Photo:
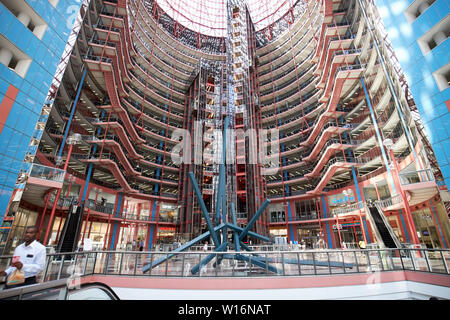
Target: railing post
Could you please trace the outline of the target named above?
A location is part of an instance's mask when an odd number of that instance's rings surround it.
[[[119,268],[119,273],[118,271],[119,276],[121,274],[123,261],[124,253],[122,253],[124,252],[120,253]]]
[[[367,260],[367,264],[369,268],[369,271],[372,272],[372,268],[370,258],[368,251],[365,251],[366,258]]]
[[[50,265],[50,260],[52,256],[50,255],[46,257],[46,266],[44,270],[44,272],[42,282],[46,282],[45,281],[48,271],[48,269]]]
[[[81,274],[86,275],[86,271],[89,258],[90,253],[87,253],[85,256],[85,261],[83,271],[83,273]]]
[[[353,251],[354,255],[355,261],[357,272],[358,273],[360,272],[359,267],[359,265],[357,257],[356,251]]]
[[[149,265],[152,266],[153,259],[153,255],[154,254],[150,253],[150,260]],[[152,274],[152,269],[154,268],[150,267],[149,270],[149,276],[153,275]]]
[[[328,268],[330,276],[332,274],[331,265],[329,254],[328,250],[327,252],[327,256]]]
[[[60,277],[64,263],[65,259],[65,254],[63,254],[62,257],[61,262],[58,273],[56,281],[57,280],[61,279],[60,278]]]
[[[106,276],[108,273],[109,261],[110,253],[108,252],[106,252],[105,264],[105,268],[104,273]]]
[[[381,267],[381,271],[384,271],[383,259],[381,253],[381,249],[379,249],[377,250],[380,263]]]
[[[168,274],[168,270],[169,258],[169,254],[167,253],[166,261],[165,266],[165,276],[169,275]]]
[[[135,259],[134,268],[133,275],[136,276],[137,265],[138,261],[138,256],[140,255],[139,253],[135,253]]]
[[[446,259],[444,255],[442,250],[440,250],[441,255],[443,262],[443,264],[447,274],[449,274],[449,270]]]
[[[415,263],[414,264],[413,250],[415,249],[410,249],[409,253],[411,261],[413,268],[414,272],[416,270]]]
[[[424,250],[422,250],[423,254],[424,255],[427,266],[428,271],[431,272],[432,272],[432,268],[430,263],[429,262],[428,256],[428,252]]]
[[[185,253],[182,252],[181,255],[182,253],[182,263],[181,276],[184,277],[184,273],[185,259]]]
[[[395,264],[394,266],[393,255],[394,251],[392,248],[389,252],[389,256],[391,264],[391,269],[394,270],[395,270]]]
[[[93,265],[92,274],[95,274],[95,271],[97,259],[98,252],[97,251],[93,253],[95,254],[94,257],[94,261]]]
[[[284,277],[285,275],[285,269],[284,258],[284,254],[285,253],[281,252],[281,259],[283,274]]]
[[[202,268],[200,264],[201,263],[202,255],[200,251],[199,256],[199,260],[198,265],[199,263],[198,277],[200,277],[201,271]]]
[[[317,275],[317,271],[315,257],[314,252],[312,252],[312,258],[313,262],[314,274]]]
[[[400,249],[398,250],[400,261],[402,266],[402,270],[406,270],[405,269],[402,256],[402,252]]]

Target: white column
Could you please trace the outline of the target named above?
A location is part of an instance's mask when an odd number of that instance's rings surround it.
[[[420,14],[420,15],[424,13],[427,8],[428,10],[429,5],[426,1],[424,2],[418,7],[418,11]]]
[[[433,34],[433,39],[436,44],[436,46],[437,46],[447,39],[447,37],[445,33],[443,32],[445,31],[439,31],[439,32],[434,35]]]
[[[26,26],[24,27],[28,27],[28,24],[29,26],[31,20],[30,16],[23,12],[21,12],[17,17],[19,21],[23,23]]]
[[[11,60],[13,56],[13,53],[9,50],[5,48],[1,48],[0,51],[0,62],[6,66],[8,66],[9,65]]]

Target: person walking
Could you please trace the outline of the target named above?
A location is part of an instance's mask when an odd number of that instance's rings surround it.
[[[13,256],[13,262],[9,268],[0,272],[0,277],[4,276],[8,277],[11,273],[17,269],[24,272],[25,279],[24,283],[12,286],[5,285],[5,289],[13,288],[27,285],[36,284],[36,277],[44,268],[46,260],[46,247],[37,241],[38,229],[36,226],[31,226],[26,228],[24,239],[25,242],[15,248]]]
[[[144,242],[141,238],[140,242],[139,251],[141,251],[142,252],[144,248]]]

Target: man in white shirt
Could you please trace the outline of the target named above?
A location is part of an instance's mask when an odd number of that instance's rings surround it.
[[[40,273],[44,268],[46,260],[46,248],[36,240],[38,232],[38,228],[34,226],[31,226],[26,228],[24,239],[25,242],[18,246],[15,250],[13,256],[15,257],[19,257],[17,262],[13,262],[9,268],[4,271],[0,271],[0,277],[5,276],[7,277],[12,272],[17,269],[19,269],[23,271],[25,275],[25,281],[23,284],[14,286],[15,287],[32,284],[36,283],[36,275]],[[5,289],[11,287],[5,285]]]

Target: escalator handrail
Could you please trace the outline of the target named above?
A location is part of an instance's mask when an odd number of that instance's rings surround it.
[[[105,284],[100,282],[95,282],[80,284],[78,288],[69,288],[68,284],[70,279],[66,278],[62,279],[46,282],[34,284],[26,286],[15,288],[0,290],[0,300],[18,297],[18,300],[21,300],[22,295],[52,289],[66,289],[67,291],[64,296],[65,300],[69,297],[71,293],[89,288],[100,288],[106,291],[110,297],[114,300],[120,300],[119,296],[116,294],[112,288]]]

